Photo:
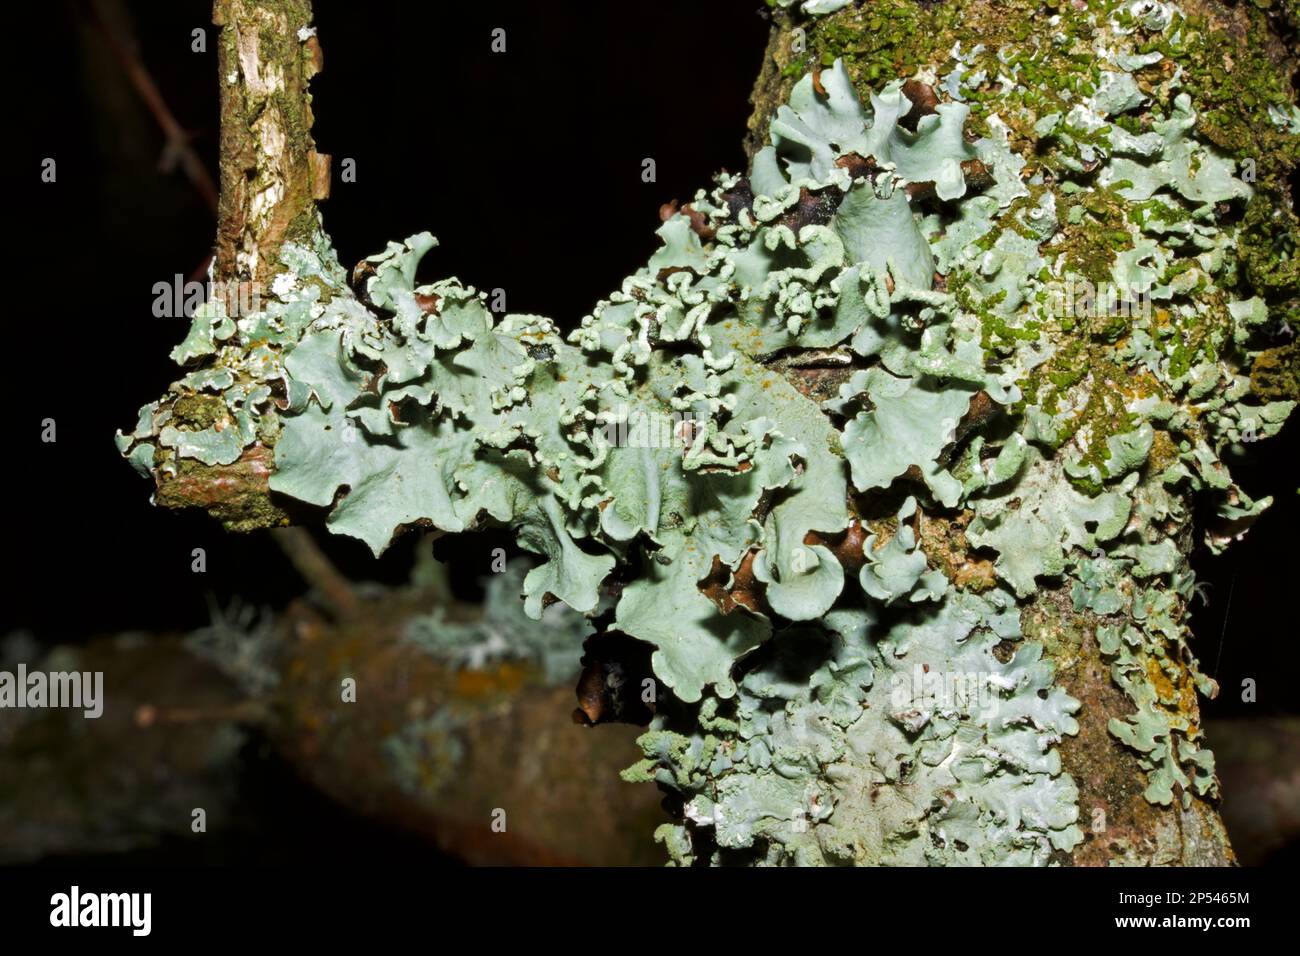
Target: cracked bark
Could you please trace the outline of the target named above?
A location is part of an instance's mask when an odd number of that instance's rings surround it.
[[[221,28],[218,59],[221,94],[220,195],[215,267],[216,282],[237,286],[251,283],[255,289],[263,289],[279,268],[278,253],[285,240],[309,238],[316,221],[316,200],[328,195],[328,157],[317,153],[311,133],[313,120],[308,85],[323,66],[321,48],[312,28],[310,0],[216,0],[212,21]],[[232,310],[238,301],[228,293]]]

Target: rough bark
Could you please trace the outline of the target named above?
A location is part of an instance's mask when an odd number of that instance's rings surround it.
[[[1233,864],[1235,858],[1215,802],[1196,797],[1185,811],[1176,802],[1167,808],[1151,803],[1143,797],[1145,775],[1134,753],[1121,744],[1108,730],[1109,720],[1130,715],[1134,707],[1112,680],[1110,665],[1103,655],[1096,637],[1097,620],[1089,614],[1075,612],[1067,588],[1048,591],[1021,615],[1026,635],[1043,643],[1047,654],[1057,665],[1057,682],[1084,705],[1076,716],[1080,729],[1077,735],[1064,738],[1059,746],[1064,768],[1078,784],[1080,812],[1087,838],[1069,859],[1072,864],[1105,866],[1113,863],[1153,865],[1213,866]],[[1199,721],[1199,708],[1189,672],[1184,671],[1192,719]]]
[[[278,253],[286,239],[307,239],[316,225],[315,201],[329,195],[329,157],[316,152],[311,133],[313,119],[308,85],[323,66],[321,48],[311,24],[312,16],[309,0],[216,0],[212,21],[221,28],[218,59],[221,92],[220,197],[214,278],[221,283],[250,283],[258,290],[280,269]]]

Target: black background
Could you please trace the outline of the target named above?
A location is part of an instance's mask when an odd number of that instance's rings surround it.
[[[424,260],[422,280],[451,274],[481,288],[505,288],[510,311],[544,313],[569,328],[653,250],[660,203],[690,198],[718,168],[743,169],[742,139],[767,36],[761,0],[658,0],[653,4],[319,2],[315,5],[326,70],[313,82],[317,148],[334,156],[335,181],[323,215],[345,267],[416,231],[429,228],[443,243]],[[176,376],[167,351],[184,336],[187,320],[152,317],[153,284],[195,271],[210,253],[215,222],[185,178],[158,170],[163,138],[78,2],[54,1],[9,7],[7,110],[18,137],[3,150],[8,185],[3,395],[5,422],[0,527],[6,545],[0,635],[22,628],[49,645],[125,630],[180,631],[207,623],[207,593],[278,606],[304,588],[266,534],[229,535],[202,514],[176,514],[149,505],[150,486],[117,456],[112,438]],[[1233,466],[1250,495],[1274,494],[1278,502],[1249,535],[1218,560],[1199,552],[1194,562],[1209,594],[1194,610],[1195,650],[1225,691],[1205,707],[1208,716],[1296,713],[1300,652],[1296,623],[1297,425],[1294,417],[1281,438],[1256,445],[1256,459]],[[130,3],[142,61],[215,175],[217,125],[216,35],[207,1]],[[409,569],[412,538],[376,562],[359,542],[321,537],[333,557],[352,577],[400,581]],[[486,539],[464,536],[439,543],[463,588],[487,570]],[[1247,676],[1258,681],[1258,704],[1240,702],[1240,683]],[[44,157],[58,161],[56,185],[39,181]],[[356,159],[357,182],[337,180],[342,159]],[[191,549],[207,551],[207,574],[191,572]],[[494,27],[507,30],[507,53],[489,50]],[[56,419],[58,443],[41,442],[41,421]],[[207,30],[207,53],[190,52],[195,28]],[[643,183],[640,163],[655,158],[658,182]]]

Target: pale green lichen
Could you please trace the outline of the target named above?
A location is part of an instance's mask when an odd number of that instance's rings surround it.
[[[268,298],[241,314],[230,316],[224,298],[215,295],[195,309],[188,334],[170,355],[180,366],[198,366],[172,385],[168,399],[142,407],[134,430],[117,436],[118,447],[142,473],[178,474],[183,458],[209,465],[233,464],[254,442],[272,443],[278,431],[279,411],[297,412],[307,401],[308,389],[289,375],[283,359],[301,340],[306,328],[325,313],[329,298],[346,292],[345,275],[323,233],[318,229],[312,249],[287,242],[281,252],[281,263],[288,269],[273,281]]]
[[[791,8],[797,4],[800,11],[809,15],[818,15],[832,13],[849,5],[854,0],[769,0],[769,4],[785,8]]]
[[[451,616],[441,603],[428,613],[412,617],[405,627],[404,639],[437,659],[459,668],[482,669],[500,661],[523,662],[537,666],[548,683],[556,684],[574,680],[579,673],[583,642],[594,632],[590,621],[560,602],[545,609],[538,621],[527,617],[518,598],[524,587],[527,565],[518,561],[508,564],[504,571],[485,578],[481,615],[465,620]]]
[[[1190,684],[1212,691],[1188,650],[1181,613],[1193,583],[1179,539],[1194,491],[1210,495],[1222,521],[1206,534],[1219,549],[1265,507],[1235,486],[1219,455],[1278,430],[1295,403],[1255,400],[1249,381],[1279,291],[1254,287],[1251,262],[1232,252],[1260,223],[1227,214],[1254,201],[1217,125],[1207,134],[1177,66],[1182,16],[1169,4],[1102,4],[1047,23],[1043,40],[1096,63],[1076,83],[1043,89],[1041,62],[1014,50],[958,47],[920,73],[942,100],[916,122],[900,81],[885,83],[863,107],[842,61],[798,81],[747,177],[725,175],[660,227],[661,249],[565,338],[547,318],[492,314],[482,295],[452,279],[416,286],[416,264],[436,243],[424,233],[365,262],[357,295],[345,288],[329,254],[295,249],[273,308],[233,324],[218,313],[200,315],[177,358],[207,362],[177,389],[222,396],[216,424],[171,423],[171,409],[150,406],[119,446],[143,470],[173,468],[177,456],[221,462],[275,418],[275,492],[328,509],[328,528],[364,540],[377,554],[410,525],[456,532],[491,523],[515,527],[522,545],[545,559],[520,585],[533,619],[553,597],[653,647],[652,667],[666,693],[632,776],[675,791],[682,821],[659,832],[676,862],[1046,863],[1079,845],[1077,793],[1057,750],[1080,705],[1059,687],[1041,646],[1021,639],[1018,608],[1042,587],[1065,585],[1077,608],[1105,620],[1097,639],[1134,711],[1110,730],[1141,759],[1153,803],[1214,793],[1213,759],[1202,746]],[[909,519],[963,509],[973,515],[965,538],[993,554],[1000,584],[977,596],[956,588],[920,546]],[[910,485],[887,543],[868,535],[860,574],[847,576],[832,546],[869,496],[889,494]],[[809,354],[842,374],[820,400],[809,397],[790,358]],[[759,597],[728,606],[713,591],[737,588],[748,567]],[[628,582],[602,603],[616,567]],[[845,5],[802,4],[812,14]]]
[[[624,774],[629,780],[653,780],[681,792],[690,833],[665,831],[661,834],[677,862],[690,863],[701,853],[712,862],[729,862],[744,854],[760,862],[899,865],[1042,864],[1081,841],[1074,783],[1062,772],[1054,744],[1077,729],[1072,714],[1080,705],[1052,684],[1053,669],[1036,644],[1019,643],[1008,657],[996,649],[1019,638],[1018,616],[1011,596],[1000,590],[984,597],[952,593],[935,609],[889,609],[858,599],[828,614],[822,628],[787,628],[747,668],[734,701],[707,699],[697,714],[662,714],[641,742],[647,758]]]

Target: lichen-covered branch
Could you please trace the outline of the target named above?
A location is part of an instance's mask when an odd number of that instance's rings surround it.
[[[781,58],[808,43],[746,176],[724,175],[685,206],[665,209],[660,249],[566,337],[545,317],[492,314],[483,296],[453,278],[416,286],[416,265],[437,243],[422,233],[361,263],[350,288],[322,234],[282,244],[271,302],[257,314],[233,317],[218,304],[198,316],[177,358],[194,366],[178,388],[203,413],[202,428],[151,405],[121,447],[141,469],[155,473],[227,466],[274,440],[272,489],[379,552],[412,526],[454,533],[492,524],[514,528],[523,547],[544,557],[521,587],[530,617],[558,599],[595,621],[588,655],[616,713],[655,712],[629,779],[656,782],[671,794],[680,819],[659,834],[675,862],[914,864],[1227,863],[1233,859],[1215,809],[1218,787],[1195,696],[1217,691],[1198,666],[1183,623],[1195,581],[1186,558],[1198,535],[1218,552],[1268,507],[1237,488],[1224,460],[1279,430],[1296,401],[1256,386],[1296,311],[1296,224],[1278,201],[1300,156],[1300,112],[1261,44],[1156,0],[1084,0],[1057,8],[1034,30],[1034,5],[807,2],[790,6],[804,38],[773,41]],[[1195,501],[1215,515],[1206,528],[1191,527]],[[1227,56],[1237,77],[1220,81],[1214,65]]]
[[[513,565],[487,582],[487,601],[480,607],[441,599],[437,564],[425,561],[408,587],[357,589],[354,615],[336,616],[335,585],[312,571],[313,593],[273,616],[242,604],[214,610],[212,623],[182,637],[133,633],[51,650],[47,665],[103,671],[107,704],[101,720],[85,721],[77,710],[0,709],[0,863],[138,850],[167,839],[173,849],[185,844],[210,859],[245,840],[261,849],[266,835],[255,833],[268,812],[251,769],[253,752],[275,756],[338,805],[407,836],[413,848],[430,845],[465,863],[480,865],[648,865],[659,858],[651,833],[664,816],[654,791],[627,785],[617,777],[636,736],[631,726],[586,732],[572,724],[572,691],[587,622],[559,605],[548,609],[546,620],[525,630],[522,610],[513,597],[523,571]],[[0,665],[22,640],[0,640]],[[194,809],[203,809],[206,831],[194,832]],[[343,701],[344,679],[355,681],[355,699]],[[502,828],[489,826],[499,810]]]
[[[281,269],[279,254],[285,242],[308,242],[318,229],[315,201],[329,195],[329,158],[316,152],[311,133],[313,121],[308,83],[322,67],[321,47],[315,36],[309,0],[215,0],[213,22],[220,27],[219,64],[221,99],[220,199],[215,274],[220,283],[250,284],[263,290]]]
[[[284,340],[259,327],[235,324],[263,312],[263,305],[277,296],[272,282],[282,272],[284,251],[322,241],[317,201],[329,193],[329,157],[317,152],[310,132],[313,121],[309,83],[322,67],[322,52],[313,27],[310,0],[216,0],[212,19],[219,27],[219,77],[221,101],[220,180],[216,249],[209,300],[199,309],[200,324],[172,354],[179,364],[190,364],[218,344],[227,348],[226,370],[216,382],[202,375],[178,381],[166,397],[150,409],[149,417],[161,440],[153,451],[136,450],[134,461],[151,472],[157,486],[157,503],[170,508],[203,508],[232,530],[244,531],[287,524],[291,516],[271,499],[268,487],[275,430],[255,427],[247,407],[283,396],[250,384],[250,379],[262,378],[270,349]],[[225,384],[227,402],[213,402],[204,392],[219,383]]]

